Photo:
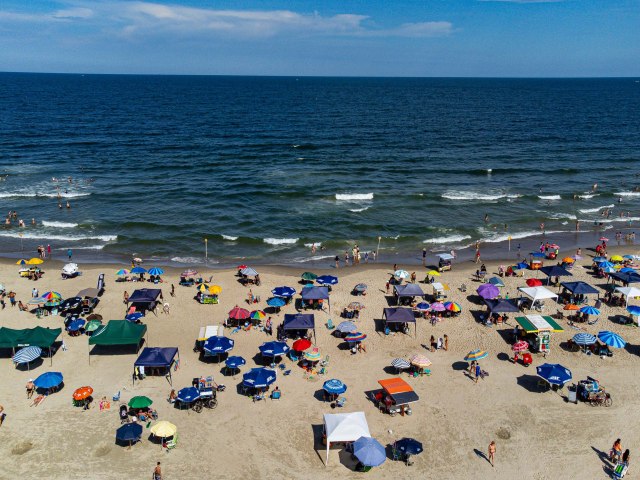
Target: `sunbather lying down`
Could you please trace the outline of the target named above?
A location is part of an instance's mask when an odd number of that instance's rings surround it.
[[[35,398],[30,406],[37,406],[44,401],[45,397],[46,399],[45,395],[41,394]]]

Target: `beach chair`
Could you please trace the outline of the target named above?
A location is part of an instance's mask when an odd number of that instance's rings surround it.
[[[292,349],[289,353],[289,357],[292,362],[297,362],[299,361],[299,357],[293,353],[293,351]]]
[[[328,354],[324,357],[326,358],[320,362],[320,365],[324,367],[328,366],[329,365],[330,357]]]
[[[326,326],[328,330],[333,330],[335,327],[332,321],[332,319],[328,319]]]
[[[165,443],[166,451],[168,452],[176,448],[178,444],[178,434],[176,433],[171,440],[169,440]]]
[[[120,400],[121,392],[122,391],[118,391],[117,393],[112,396],[112,401],[116,402]]]
[[[284,376],[286,376],[290,375],[292,370],[288,369],[290,370],[285,370],[283,373]]]
[[[345,406],[346,401],[346,397],[339,397],[336,402],[335,405],[335,406],[340,408]]]
[[[258,401],[266,399],[265,398],[264,393],[259,393],[253,396],[253,401],[254,403]]]
[[[617,463],[613,470],[613,478],[619,479],[624,477],[626,475],[628,468],[628,464],[622,462],[618,462],[620,463]]]
[[[281,391],[277,390],[279,391],[276,391],[272,392],[271,396],[271,400],[279,400],[281,397]]]

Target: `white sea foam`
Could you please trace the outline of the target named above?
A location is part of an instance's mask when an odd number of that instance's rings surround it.
[[[265,238],[264,237],[263,242],[272,245],[282,245],[286,244],[289,245],[294,244],[300,239],[296,238]]]
[[[446,244],[458,242],[472,238],[468,235],[449,235],[451,236],[436,237],[424,240],[423,243],[428,244],[426,243],[433,244]]]
[[[204,259],[205,258],[199,257],[181,257],[177,256],[171,258],[171,261],[176,263],[185,264],[202,264]],[[210,262],[213,263],[217,263],[215,262]]]
[[[483,239],[482,242],[489,243],[495,243],[508,241],[509,237],[513,240],[521,239],[530,237],[535,236],[539,236],[543,233],[538,230],[531,230],[522,232],[498,234],[494,236]],[[547,235],[559,233],[565,233],[562,231],[545,231],[546,236]]]
[[[236,236],[232,236],[221,234],[223,235],[221,235],[224,240],[233,241],[239,240],[237,239],[240,237]]]
[[[630,221],[635,222],[640,221],[640,217],[614,217],[610,218],[593,220],[596,222],[601,223],[609,223],[628,222]]]
[[[313,244],[314,245],[318,248],[322,245],[321,242],[317,242],[313,243],[305,243],[304,246],[308,248],[312,248]]]
[[[0,198],[24,198],[43,197],[54,198],[59,195],[56,193],[49,193],[27,192],[0,192]],[[62,193],[60,194],[62,198],[74,198],[79,197],[90,196],[92,193],[85,192],[83,193],[78,192],[74,193]]]
[[[335,194],[335,199],[338,201],[356,201],[369,200],[373,200],[374,197],[374,193],[346,193],[344,194]]]
[[[498,192],[494,193],[484,193],[469,191],[447,191],[440,196],[445,199],[454,200],[470,200],[493,201],[499,200],[503,198],[512,199],[520,197],[520,195],[516,194],[510,194]]]
[[[561,200],[561,196],[559,195],[538,195],[538,198],[545,200]]]
[[[579,209],[579,212],[584,213],[594,213],[598,212],[603,209],[609,208],[613,208],[616,206],[613,204],[609,204],[611,205],[607,205],[595,208],[587,209]]]
[[[104,245],[93,245],[91,246],[84,246],[74,247],[74,250],[101,250],[106,246]],[[61,248],[57,250],[61,250],[63,251],[67,249],[65,248]]]
[[[615,195],[620,196],[640,196],[640,192],[634,191],[625,191],[621,192],[617,192],[613,194]]]
[[[44,233],[35,233],[14,231],[16,232],[1,232],[0,237],[20,238],[31,239],[42,239],[62,241],[73,241],[94,240],[98,240],[108,242],[117,240],[117,235],[89,235],[85,236],[81,235],[51,235]]]
[[[46,227],[67,228],[73,228],[78,226],[78,224],[76,223],[65,222],[51,221],[42,221],[42,225]]]
[[[578,195],[578,198],[584,199],[588,199],[592,198],[596,196],[598,196],[598,194],[580,194],[582,195]]]
[[[554,219],[566,219],[575,220],[577,219],[576,215],[567,213],[559,212],[555,212],[557,213],[553,213],[549,214],[549,218]]]
[[[331,255],[319,255],[317,256],[306,257],[302,257],[294,258],[292,261],[295,263],[305,263],[313,261],[318,261],[322,260],[331,259],[335,257]]]
[[[357,213],[365,211],[370,208],[368,207],[365,207],[361,208],[349,209],[350,212]]]

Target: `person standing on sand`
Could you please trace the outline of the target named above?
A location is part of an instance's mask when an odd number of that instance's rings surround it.
[[[47,255],[50,259],[51,255],[51,247],[49,243],[47,246]]]
[[[340,256],[336,255],[334,261],[335,259],[335,268],[338,269],[339,267],[339,257]]]
[[[72,249],[68,249],[67,253],[68,255],[68,260],[71,261],[72,259]]]
[[[444,339],[444,347],[443,347],[446,352],[448,349],[448,335],[446,334],[445,333],[443,337]]]
[[[153,472],[152,479],[153,480],[162,480],[163,476],[162,477],[161,465],[160,467],[161,463],[159,462],[157,462],[157,464]]]
[[[496,450],[496,445],[495,441],[492,440],[490,444],[489,443],[488,451],[489,461],[491,464],[493,468],[494,465],[495,456]]]
[[[476,248],[475,259],[475,263],[479,263],[480,261],[480,256],[481,258],[479,247],[477,250]]]
[[[426,248],[423,248],[422,253],[422,266],[425,267],[426,265],[426,257],[427,253]]]
[[[6,416],[6,415],[4,412],[4,408],[1,404],[0,407],[0,425],[1,427],[3,423]]]

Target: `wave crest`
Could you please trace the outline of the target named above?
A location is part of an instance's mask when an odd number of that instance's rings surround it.
[[[374,193],[346,193],[344,194],[335,194],[335,199],[338,201],[356,201],[369,200],[373,200],[374,196]]]
[[[264,243],[272,245],[291,245],[296,243],[300,239],[296,238],[264,238],[263,241]]]

